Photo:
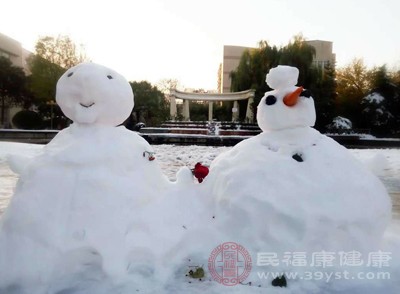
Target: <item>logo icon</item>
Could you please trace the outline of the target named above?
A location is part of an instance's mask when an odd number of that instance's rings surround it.
[[[221,244],[214,249],[211,254],[208,261],[208,265],[209,271],[214,280],[224,285],[229,286],[234,286],[244,281],[249,275],[251,270],[252,264],[252,260],[250,255],[246,249],[242,245],[232,242],[226,242]]]

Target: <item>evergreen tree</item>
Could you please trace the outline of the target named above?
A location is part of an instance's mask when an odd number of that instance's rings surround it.
[[[317,117],[315,126],[318,130],[322,131],[326,130],[327,125],[331,123],[334,116],[335,102],[337,96],[336,89],[336,75],[334,66],[330,63],[325,65],[324,69],[314,68],[312,72],[314,77],[311,81],[310,89],[312,93],[314,99]]]
[[[31,100],[31,96],[27,89],[27,79],[24,72],[22,68],[14,66],[9,59],[4,57],[0,57],[0,106],[1,110],[0,115],[0,125],[4,126],[5,122],[5,117],[6,109],[11,106],[16,105],[29,105]]]
[[[312,63],[315,53],[315,48],[312,46],[307,44],[305,39],[301,35],[297,35],[289,44],[281,49],[279,64],[293,66],[299,68],[299,74],[298,85],[301,85],[306,88],[309,88],[313,80],[314,70]]]
[[[363,110],[363,125],[368,128],[370,128],[372,133],[379,136],[386,136],[391,135],[400,131],[399,123],[400,121],[400,88],[392,82],[387,72],[386,66],[380,66],[382,67],[372,69],[370,83],[372,88],[368,95],[364,97],[361,103]]]
[[[140,122],[144,123],[148,126],[156,126],[160,124],[169,118],[169,105],[166,100],[164,95],[157,87],[152,85],[146,81],[142,81],[140,82],[130,82],[134,94],[135,104],[131,117],[127,120],[132,120],[128,123],[131,125]]]

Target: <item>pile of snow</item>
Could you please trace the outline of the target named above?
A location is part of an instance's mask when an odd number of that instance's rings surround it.
[[[314,102],[308,91],[296,86],[298,70],[290,67],[279,67],[268,74],[267,83],[276,90],[267,93],[258,106],[259,125],[265,132],[253,138],[246,140],[216,158],[212,152],[206,157],[211,165],[210,175],[200,184],[196,183],[189,167],[180,168],[173,183],[162,174],[163,154],[157,155],[149,144],[136,134],[116,125],[120,124],[133,109],[133,94],[127,81],[116,72],[96,64],[83,64],[68,70],[60,79],[57,88],[57,101],[74,123],[55,137],[50,143],[29,159],[14,155],[9,158],[10,166],[21,175],[12,200],[0,221],[0,293],[94,293],[263,293],[267,288],[270,293],[282,293],[282,289],[273,289],[271,277],[261,280],[256,271],[292,271],[295,267],[269,266],[257,268],[257,260],[253,260],[253,269],[243,286],[225,287],[213,281],[207,266],[210,254],[216,246],[225,242],[238,242],[255,258],[259,252],[275,253],[304,252],[309,256],[316,251],[345,252],[357,251],[364,255],[377,250],[394,250],[398,243],[393,236],[387,244],[382,243],[383,234],[390,219],[391,204],[386,191],[378,179],[351,156],[347,150],[311,128],[315,121]],[[396,287],[389,283],[352,281],[306,281],[298,278],[288,281],[287,293],[374,293],[381,291],[396,293]],[[187,277],[188,269],[206,268],[205,282]],[[308,265],[296,270],[303,274],[312,268]],[[190,155],[182,153],[182,161],[191,161]],[[335,264],[332,270],[344,270]]]
[[[44,293],[50,288],[50,293],[72,289],[93,279],[110,283],[121,283],[129,275],[135,276],[145,270],[139,266],[143,263],[151,265],[152,260],[169,248],[167,244],[162,250],[147,240],[154,240],[152,226],[158,226],[162,220],[155,217],[149,220],[147,209],[152,209],[160,200],[169,182],[163,174],[158,164],[151,159],[153,151],[150,145],[138,135],[122,127],[114,127],[126,119],[133,107],[133,93],[128,82],[116,72],[101,66],[89,63],[79,65],[67,71],[60,79],[57,86],[57,100],[63,110],[75,123],[62,131],[31,161],[14,156],[10,158],[11,167],[21,176],[13,198],[7,210],[2,217],[0,227],[0,289],[17,289],[31,293]]]
[[[389,167],[389,163],[387,159],[384,154],[383,154],[379,152],[372,157],[368,160],[366,161],[366,165],[375,175],[380,176],[386,175],[385,174]]]
[[[365,256],[381,248],[384,232],[391,219],[391,201],[383,184],[342,146],[310,127],[310,122],[314,117],[314,110],[310,108],[312,97],[302,96],[304,93],[285,85],[265,94],[258,106],[258,124],[264,132],[256,137],[243,141],[216,159],[212,164],[209,176],[204,183],[211,198],[215,200],[214,213],[218,230],[228,240],[235,240],[253,252],[270,252],[283,255],[287,252],[305,252],[311,255],[314,252],[345,252],[356,251]],[[344,292],[354,291],[355,282],[331,283],[326,289],[320,289],[316,292],[335,293],[339,287],[349,287]],[[284,100],[294,93],[299,93],[296,103],[287,105]],[[287,266],[278,265],[267,267],[267,271],[284,272]],[[275,80],[273,75],[268,75],[267,83],[274,85],[281,85],[279,79]],[[343,269],[337,259],[332,268],[338,271]],[[305,265],[296,271],[316,270]],[[285,77],[293,73],[281,68]],[[251,276],[250,281],[257,282],[257,277]],[[358,208],[362,202],[362,209]]]
[[[298,81],[299,71],[297,68],[289,66],[281,65],[275,68],[272,68],[266,76],[266,82],[271,89],[281,89],[295,86],[296,85]]]
[[[352,128],[352,122],[348,119],[340,116],[336,116],[332,121],[333,122],[326,127],[331,130],[351,130]]]
[[[378,104],[382,103],[385,99],[381,94],[377,92],[372,92],[374,93],[369,94],[365,97],[363,98],[363,102],[367,102],[373,104]]]

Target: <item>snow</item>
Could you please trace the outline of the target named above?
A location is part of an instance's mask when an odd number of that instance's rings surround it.
[[[313,126],[315,122],[316,118],[314,103],[312,97],[307,98],[297,94],[297,103],[291,107],[286,106],[284,101],[286,97],[299,89],[300,88],[294,86],[297,82],[298,74],[297,68],[285,66],[279,66],[271,70],[266,79],[269,86],[275,90],[267,92],[265,94],[258,106],[257,115],[257,121],[261,130],[266,131],[284,129],[291,126],[303,126],[304,124],[308,126]]]
[[[176,138],[201,138],[208,139],[206,138],[214,139],[219,137],[216,135],[195,134],[190,134],[170,133],[143,133],[143,135],[150,136],[148,137],[154,136],[162,138],[166,138],[171,137]],[[224,135],[223,138],[226,139],[242,139],[251,138],[252,136],[232,135]]]
[[[275,89],[281,89],[295,86],[297,83],[299,74],[299,70],[297,68],[288,66],[281,65],[274,68],[272,68],[266,76],[266,82],[269,86],[270,88]]]
[[[216,159],[211,166],[210,175],[206,184],[212,185],[213,195],[220,203],[220,213],[237,219],[237,215],[243,215],[243,228],[253,227],[251,232],[244,230],[242,237],[236,228],[235,238],[248,243],[248,247],[255,246],[254,251],[270,246],[270,250],[277,248],[319,249],[324,248],[334,250],[348,250],[356,248],[361,251],[371,250],[363,246],[367,244],[377,246],[389,221],[391,208],[389,199],[383,186],[376,178],[351,157],[348,151],[332,140],[311,129],[292,129],[284,132],[263,134],[238,144],[233,149]],[[304,161],[299,163],[291,157],[298,153]],[[364,203],[363,210],[353,210],[360,203]],[[276,240],[276,243],[265,244],[263,240]],[[239,181],[246,170],[246,182]],[[352,171],[348,173],[343,171],[345,164]],[[302,145],[296,143],[300,137],[304,139]],[[233,222],[229,217],[226,226]],[[258,207],[261,214],[256,213]],[[318,236],[315,240],[311,235]],[[261,240],[262,244],[255,244]],[[356,226],[357,232],[353,231]]]
[[[153,146],[156,158],[164,174],[172,180],[176,180],[176,174],[181,167],[185,166],[189,168],[193,168],[196,162],[201,162],[206,165],[210,165],[213,160],[219,155],[232,149],[232,147],[190,146],[160,145]],[[18,177],[19,176],[11,171],[6,161],[9,154],[17,155],[27,157],[37,156],[43,150],[43,145],[26,144],[6,142],[0,143],[0,202],[2,205],[0,212],[3,211],[12,196]],[[370,166],[368,162],[377,156],[382,158],[382,154],[386,159],[385,162],[389,164],[384,168],[385,171],[381,178],[389,192],[400,191],[400,149],[352,149],[350,151],[355,158],[364,164]],[[224,293],[224,291],[229,291],[226,293],[265,293],[265,288],[260,289],[256,287],[244,286],[227,287],[216,285],[210,281],[200,282],[193,282],[188,289],[180,293],[201,293],[201,291],[209,291],[206,293]],[[400,214],[396,213],[396,219],[393,220],[386,234],[386,239],[389,241],[400,237],[400,222],[398,219]],[[280,289],[268,288],[269,293],[300,293],[294,291],[299,285],[286,289]],[[174,286],[170,284],[172,294]]]
[[[400,139],[396,138],[376,138],[375,136],[368,134],[356,134],[361,138],[359,139],[370,140],[376,140],[390,142],[399,142],[400,140]]]
[[[339,116],[338,116],[334,118],[332,122],[329,126],[330,129],[337,130],[351,130],[352,128],[352,123],[349,119]]]
[[[355,250],[366,253],[380,248],[383,234],[390,220],[391,204],[384,188],[378,180],[354,159],[345,149],[329,138],[315,135],[310,129],[301,134],[301,138],[307,138],[303,145],[296,144],[296,133],[291,130],[281,137],[276,134],[263,134],[238,144],[228,152],[216,159],[211,166],[210,174],[205,183],[211,187],[212,197],[218,200],[215,210],[217,217],[217,225],[225,234],[225,239],[234,239],[253,252],[265,251],[270,252],[291,252],[296,247],[296,251],[315,252],[322,250],[334,252]],[[292,159],[292,154],[301,154],[303,163]],[[343,170],[344,166],[353,172],[348,173]],[[232,226],[236,227],[234,231],[227,229]],[[362,209],[354,209],[362,204]],[[284,141],[289,137],[293,141]]]
[[[155,145],[151,146],[155,153],[155,157],[163,172],[171,181],[176,181],[176,173],[183,167],[193,168],[198,161],[209,167],[213,160],[219,155],[232,149],[233,147],[218,146],[218,147],[213,146],[179,145],[165,145]],[[18,174],[14,173],[9,166],[8,158],[14,155],[28,158],[32,158],[40,154],[45,145],[37,144],[30,144],[10,142],[0,142],[0,180],[2,191],[0,195],[0,201],[11,198],[12,192],[19,177]],[[349,149],[349,152],[359,161],[372,170],[376,169],[371,166],[371,161],[375,162],[379,165],[384,166],[384,172],[379,175],[382,181],[386,181],[389,179],[399,179],[398,189],[400,190],[400,149]],[[377,159],[381,159],[385,162],[376,162]],[[5,187],[7,182],[9,182],[8,188]],[[386,187],[390,190],[390,187]]]
[[[369,103],[378,104],[382,103],[385,99],[382,95],[377,92],[374,92],[370,94],[363,98],[363,103],[364,101]]]
[[[365,258],[373,253],[387,256],[391,266],[383,269],[394,277],[400,273],[398,223],[394,222],[388,231],[392,206],[385,187],[369,169],[383,177],[393,168],[391,159],[384,155],[374,155],[366,166],[355,159],[348,150],[310,127],[315,121],[314,101],[293,84],[294,68],[284,67],[272,70],[269,80],[279,87],[265,96],[259,104],[260,126],[264,132],[231,148],[151,146],[137,134],[115,125],[130,113],[132,94],[127,82],[112,71],[96,65],[84,64],[76,70],[70,70],[61,78],[57,88],[57,100],[75,123],[62,131],[45,147],[1,142],[0,161],[5,180],[10,187],[17,177],[9,168],[19,175],[11,200],[0,221],[0,293],[90,293],[265,293],[399,293],[399,287],[394,280],[301,279],[309,272],[369,272],[376,274],[382,268],[368,265],[370,259],[356,268],[336,263],[321,268],[308,263],[304,266],[264,265],[258,259],[260,253],[286,254],[304,252],[309,258],[317,252],[338,256],[340,252],[351,253],[357,252]],[[207,270],[210,255],[217,246],[227,241],[242,244],[252,257],[252,269],[246,282],[251,284],[227,287],[212,281],[210,271],[202,281],[185,276],[190,268],[203,267]],[[301,277],[289,279],[287,289],[275,288],[270,284],[274,277],[263,279],[257,275],[261,272],[297,272]],[[191,170],[197,162],[210,166],[210,173],[201,184],[194,180]],[[226,255],[229,261],[239,262],[229,250]],[[212,263],[219,274],[222,270],[216,258]],[[289,95],[291,104],[284,103]],[[9,199],[11,192],[3,191]],[[231,266],[228,262],[222,268]]]
[[[263,133],[238,144],[229,151],[218,157],[212,163],[209,176],[203,184],[208,196],[216,202],[213,213],[217,229],[227,240],[234,239],[253,252],[290,252],[294,248],[301,252],[325,252],[356,251],[365,256],[381,247],[384,233],[391,220],[391,200],[384,186],[374,174],[354,159],[348,151],[333,140],[311,128],[315,121],[315,112],[312,98],[303,93],[303,89],[294,87],[290,82],[290,77],[294,76],[292,68],[286,67],[279,67],[271,70],[267,77],[267,81],[276,90],[265,93],[258,106],[257,121]],[[345,283],[341,285],[348,291],[358,283]],[[339,284],[331,284],[329,292],[335,292]],[[379,172],[386,167],[370,164]],[[283,272],[285,267],[277,264],[276,269]],[[257,281],[257,277],[250,275],[250,281]],[[288,83],[280,83],[280,78],[286,79]],[[302,270],[313,270],[309,268],[305,265]],[[337,270],[342,267],[336,262]],[[362,203],[362,209],[355,209]]]
[[[133,93],[130,85],[123,76],[113,70],[94,63],[82,63],[67,70],[59,80],[57,84],[57,93],[56,100],[59,105],[66,116],[76,123],[110,125],[115,126],[122,123],[130,114],[134,104],[133,97]]]
[[[142,245],[152,234],[150,228],[162,220],[155,218],[151,221],[143,217],[150,203],[158,203],[169,182],[157,164],[151,160],[152,148],[143,138],[123,127],[114,127],[127,118],[133,107],[133,92],[128,82],[115,72],[100,65],[85,63],[68,70],[58,81],[56,99],[64,113],[75,122],[70,127],[63,130],[31,160],[17,156],[9,157],[10,167],[21,175],[12,200],[2,217],[0,225],[0,289],[17,286],[23,291],[29,289],[30,293],[44,293],[49,287],[52,292],[64,291],[75,284],[86,283],[87,263],[92,268],[88,273],[91,279],[105,276],[104,283],[122,283],[129,275],[136,276],[140,271],[135,268],[139,264],[137,260],[143,247],[156,257],[155,247],[148,242]]]

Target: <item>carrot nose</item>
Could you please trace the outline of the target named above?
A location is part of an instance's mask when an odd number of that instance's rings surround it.
[[[288,94],[284,97],[283,101],[285,105],[290,107],[295,105],[297,102],[300,95],[304,89],[302,88],[304,87],[300,87],[293,91],[293,92]]]

